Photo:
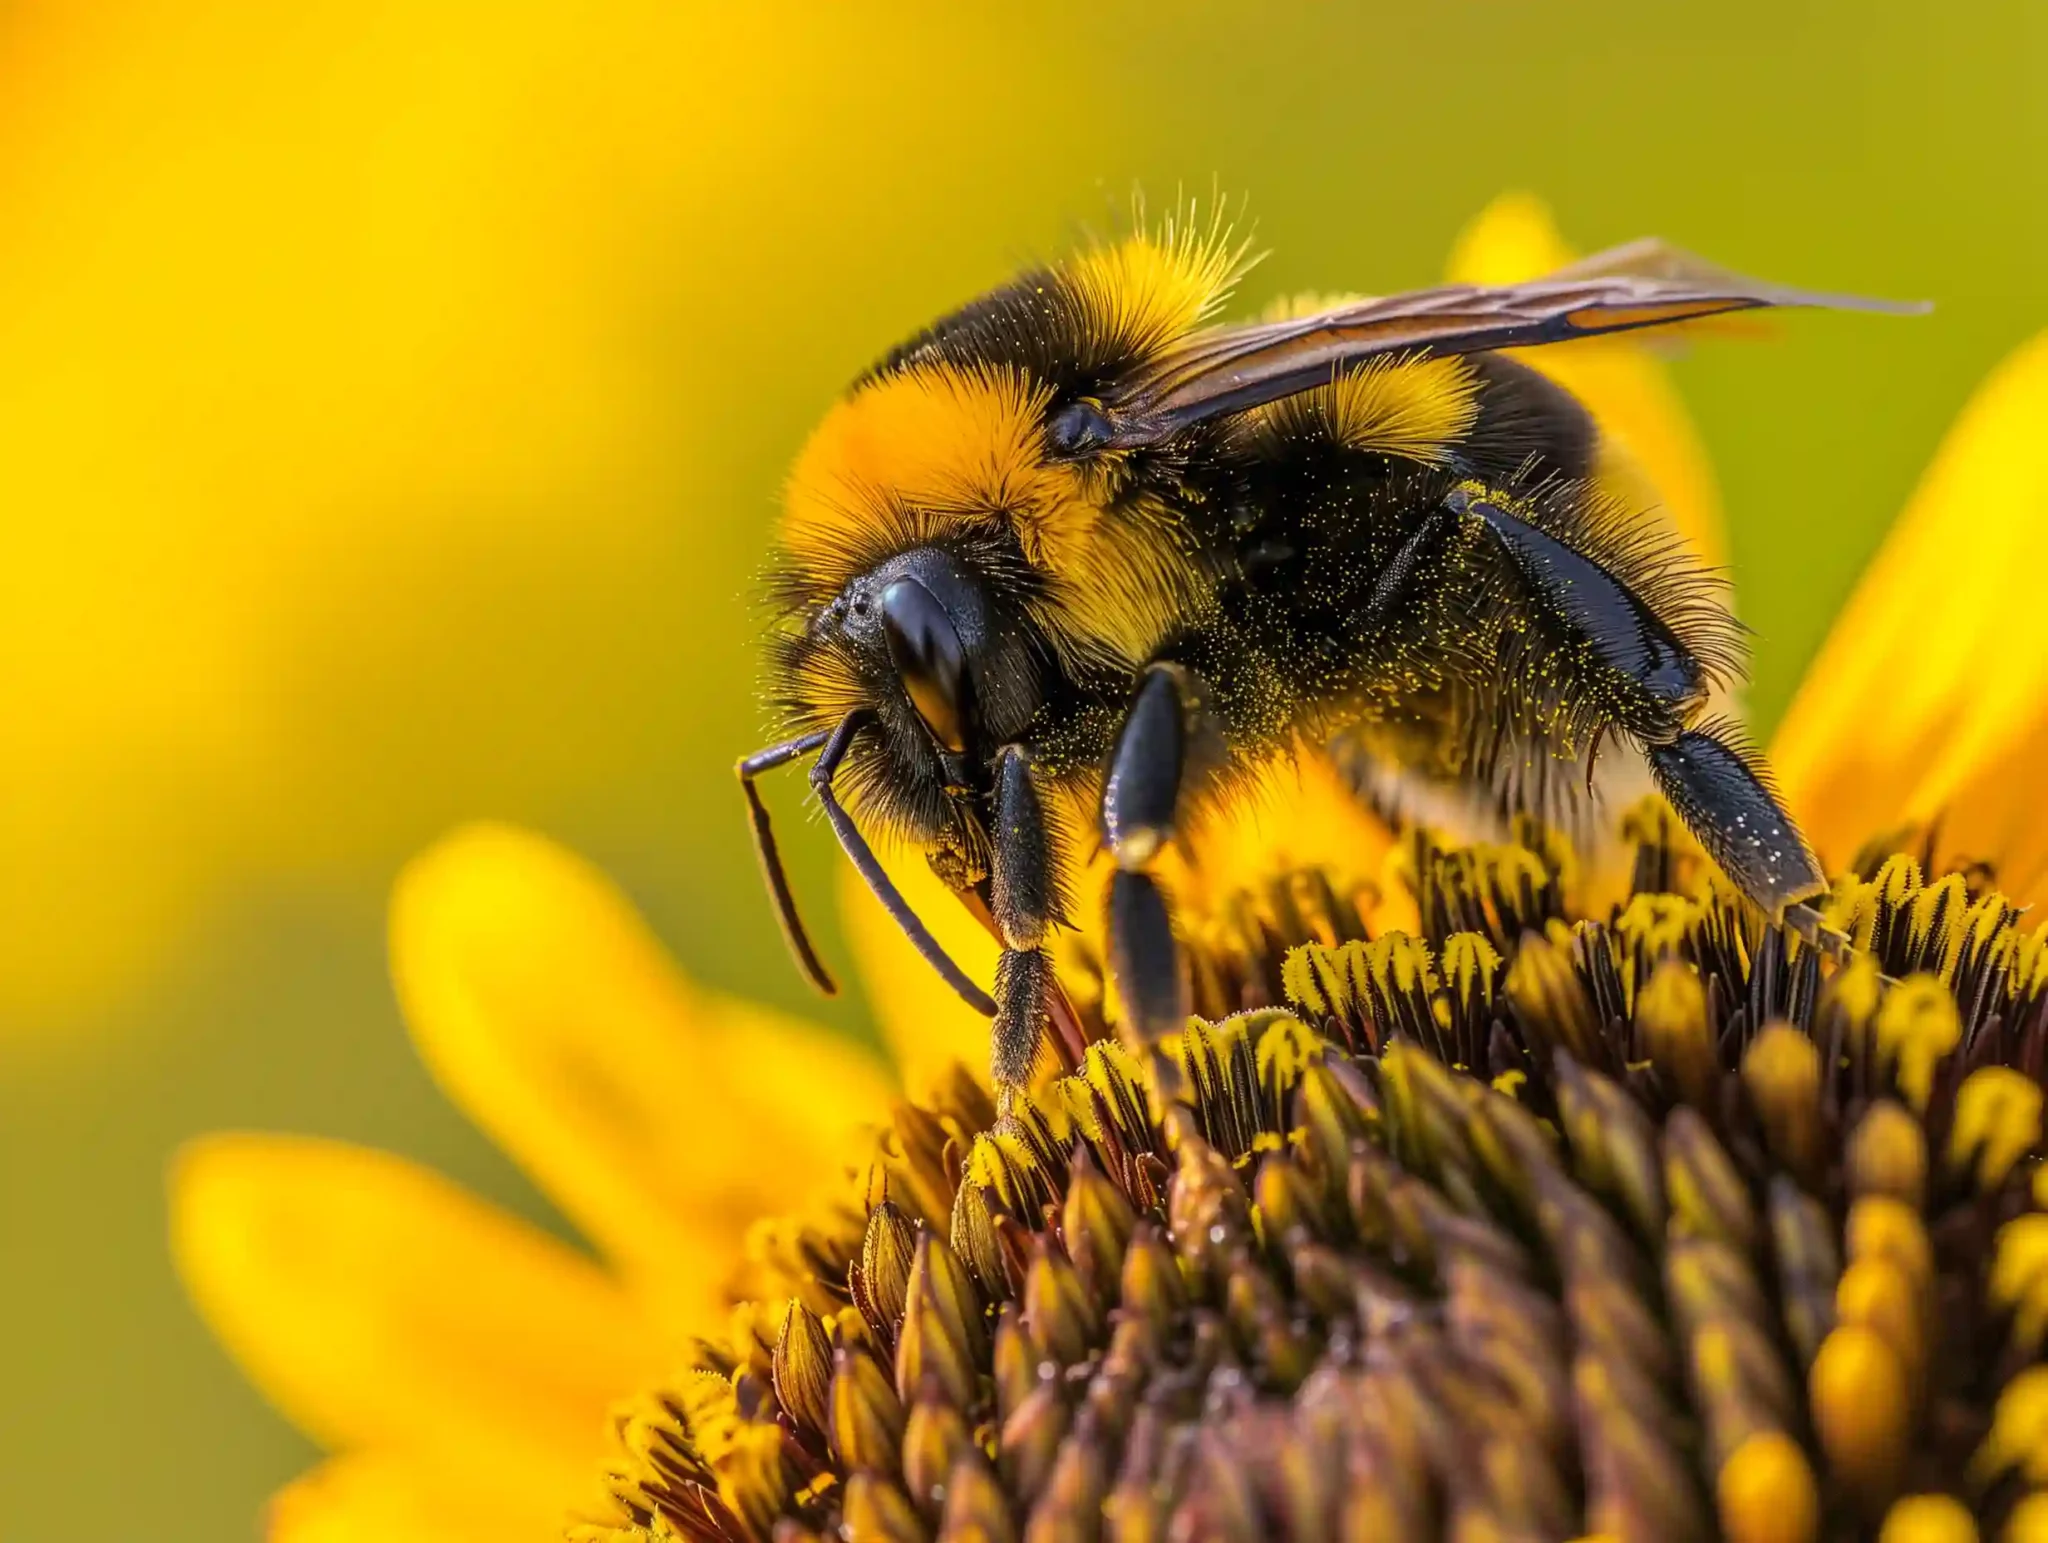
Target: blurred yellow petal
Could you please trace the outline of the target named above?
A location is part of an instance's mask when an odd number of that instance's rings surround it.
[[[1282,874],[1300,869],[1330,866],[1334,854],[1342,854],[1351,868],[1331,875],[1342,889],[1375,881],[1393,840],[1387,828],[1344,783],[1326,756],[1305,753],[1294,761],[1279,761],[1270,766],[1241,803],[1227,803],[1193,827],[1162,864],[1161,875],[1182,911],[1220,914],[1233,894],[1261,888]]]
[[[957,1061],[985,1079],[989,1061],[989,1021],[964,1003],[910,944],[849,863],[839,865],[840,909],[868,1004],[909,1092],[914,1096],[930,1088],[932,1080]],[[886,865],[906,900],[951,957],[985,989],[992,985],[999,949],[992,935],[914,852],[890,856]]]
[[[1578,254],[1563,240],[1546,203],[1532,194],[1518,191],[1501,194],[1468,223],[1455,239],[1445,273],[1450,282],[1489,285],[1513,284],[1545,275],[1575,260]]]
[[[990,7],[801,7],[634,0],[602,5],[298,1],[285,13],[261,0],[60,2],[6,7],[0,69],[0,505],[11,515],[1,573],[0,874],[36,876],[0,889],[0,1035],[90,1021],[248,905],[252,886],[372,883],[449,809],[602,807],[623,841],[684,799],[730,796],[729,754],[693,756],[646,711],[647,694],[690,679],[695,723],[734,741],[753,727],[751,629],[743,602],[789,436],[893,326],[907,328],[1087,202],[1072,168],[1107,120],[1037,111],[1057,91],[1129,111],[1106,57]],[[733,400],[731,361],[772,334],[783,366],[743,408]],[[859,306],[786,304],[827,284]],[[945,231],[902,260],[902,231]]]
[[[346,1144],[301,1137],[220,1134],[197,1141],[179,1153],[170,1179],[171,1243],[177,1265],[196,1306],[248,1375],[289,1417],[324,1445],[401,1454],[457,1482],[500,1487],[509,1505],[537,1510],[583,1503],[602,1454],[605,1410],[666,1364],[658,1338],[614,1280],[560,1243],[402,1158]]]
[[[456,1485],[442,1476],[425,1473],[417,1463],[381,1455],[354,1454],[330,1460],[291,1483],[274,1498],[267,1513],[266,1543],[558,1543],[563,1531],[563,1510],[554,1504],[520,1506],[497,1486]]]
[[[452,834],[413,862],[399,879],[392,911],[392,954],[398,990],[423,1058],[449,1095],[520,1164],[606,1254],[648,1283],[664,1321],[691,1332],[708,1326],[747,1224],[861,1159],[860,1132],[886,1115],[891,1089],[883,1067],[843,1038],[768,1010],[702,992],[683,979],[630,905],[600,873],[542,837],[504,827],[476,826]]]
[[[1661,506],[1672,525],[1707,563],[1718,567],[1726,562],[1725,529],[1712,467],[1679,395],[1663,365],[1642,346],[1618,337],[1515,352],[1515,357],[1568,389],[1588,407],[1602,430],[1601,482],[1637,506]],[[1547,207],[1531,194],[1511,192],[1496,199],[1469,224],[1455,242],[1446,275],[1454,282],[1509,284],[1541,276],[1571,262],[1577,255],[1558,234]]]
[[[1827,638],[1776,737],[1770,756],[1796,813],[1827,858],[1843,863],[1864,839],[1906,823],[1939,819],[1942,850],[1998,863],[2001,886],[2016,896],[2048,897],[2048,819],[2043,818],[2040,789],[2048,757],[2048,650],[2038,625],[2048,511],[2048,333],[2004,361],[1969,402]]]

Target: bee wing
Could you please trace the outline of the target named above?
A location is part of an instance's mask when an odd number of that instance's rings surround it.
[[[1154,444],[1205,418],[1246,409],[1326,384],[1347,368],[1374,357],[1460,354],[1549,343],[1627,330],[1665,326],[1738,311],[1797,306],[1914,314],[1927,306],[1792,289],[1741,276],[1659,241],[1645,239],[1595,254],[1541,279],[1507,286],[1451,285],[1351,303],[1312,316],[1215,330],[1198,335],[1136,377],[1102,404],[1103,423],[1094,424],[1089,449],[1118,449]]]

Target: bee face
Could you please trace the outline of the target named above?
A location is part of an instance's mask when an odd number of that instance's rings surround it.
[[[972,818],[962,799],[987,778],[981,766],[993,737],[1014,733],[1037,707],[1036,671],[1023,612],[1039,587],[1001,513],[1006,504],[1048,496],[1037,483],[1036,398],[1019,375],[983,380],[950,371],[923,370],[861,384],[829,413],[798,460],[785,494],[786,515],[772,580],[782,607],[770,653],[773,691],[793,729],[813,731],[865,713],[847,763],[848,795],[867,820],[925,847]]]
[[[1125,501],[1102,465],[1077,462],[1070,425],[1094,393],[1170,349],[1203,322],[1227,291],[1239,253],[1216,226],[1127,241],[1021,277],[944,319],[891,353],[829,411],[791,472],[773,574],[781,614],[777,693],[795,725],[811,728],[862,705],[886,715],[911,635],[900,632],[896,657],[888,658],[880,601],[906,555],[926,550],[915,575],[960,636],[975,718],[990,749],[1021,730],[1041,702],[1033,679],[1050,658],[1070,673],[1125,673],[1141,664],[1202,595],[1167,511]],[[898,596],[899,622],[917,631],[911,610],[931,611],[909,591]],[[968,725],[942,724],[941,740],[974,742]]]
[[[980,703],[992,686],[1007,718],[1024,705],[1014,680],[1000,680],[1007,654],[987,591],[961,559],[938,547],[922,547],[898,554],[850,580],[812,620],[806,643],[847,661],[871,694],[867,704],[913,739],[920,737],[954,786],[965,789],[967,757],[986,742],[987,727]]]
[[[1044,374],[1013,362],[968,363],[927,356],[869,377],[829,413],[799,458],[789,481],[772,585],[782,608],[770,654],[774,694],[794,730],[820,729],[860,710],[874,715],[849,760],[849,789],[864,811],[916,842],[958,822],[957,795],[987,787],[992,751],[1022,734],[1044,705],[1049,676],[1124,679],[1199,600],[1200,586],[1165,515],[1133,519],[1100,468],[1075,465],[1048,452],[1048,424],[1063,400]]]

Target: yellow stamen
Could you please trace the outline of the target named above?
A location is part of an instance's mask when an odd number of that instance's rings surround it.
[[[1834,1330],[1821,1346],[1809,1375],[1811,1408],[1815,1429],[1830,1465],[1867,1506],[1883,1503],[1894,1487],[1910,1433],[1910,1407],[1906,1372],[1896,1351],[1875,1330],[1847,1324]]]
[[[2020,1499],[2009,1515],[2001,1536],[2002,1543],[2048,1543],[2048,1491],[2035,1491]]]
[[[1879,1335],[1897,1356],[1910,1388],[1918,1384],[1925,1365],[1925,1340],[1918,1289],[1895,1260],[1881,1255],[1855,1259],[1842,1274],[1835,1291],[1838,1324],[1867,1328]]]
[[[1767,1431],[1748,1436],[1733,1452],[1718,1474],[1716,1490],[1722,1529],[1732,1543],[1808,1543],[1817,1533],[1819,1510],[1817,1489],[1811,1468],[1797,1444],[1781,1432]]]
[[[1979,1535],[1975,1522],[1967,1508],[1952,1496],[1941,1494],[1907,1496],[1894,1503],[1887,1512],[1879,1533],[1878,1543],[1977,1543]]]
[[[1922,1291],[1933,1278],[1932,1248],[1917,1210],[1887,1196],[1867,1196],[1856,1201],[1850,1208],[1845,1229],[1845,1253],[1851,1261],[1875,1256],[1894,1259]]]
[[[1823,1134],[1820,1107],[1821,1066],[1819,1049],[1810,1036],[1785,1023],[1767,1025],[1750,1045],[1741,1064],[1741,1077],[1774,1154],[1789,1168],[1809,1182],[1818,1175]]]
[[[1980,1190],[1992,1190],[2002,1183],[2016,1161],[2041,1140],[2043,1092],[2033,1078],[2015,1069],[1992,1065],[1973,1072],[1959,1088],[1947,1154],[1949,1170],[1958,1173],[1974,1165],[1976,1182]]]
[[[1884,1099],[1873,1102],[1855,1127],[1847,1147],[1847,1174],[1852,1192],[1857,1195],[1891,1196],[1917,1209],[1922,1202],[1926,1186],[1927,1162],[1925,1134],[1919,1122],[1895,1101]]]
[[[2037,1354],[2048,1332],[2048,1215],[2037,1210],[2013,1219],[1998,1230],[1987,1294],[1992,1304],[2013,1313],[2012,1340],[2021,1354],[2031,1358]]]
[[[1696,968],[1680,960],[1669,958],[1658,966],[1637,998],[1637,1020],[1654,1066],[1671,1081],[1676,1092],[1689,1104],[1705,1107],[1718,1081],[1717,1053],[1708,1029],[1705,993]]]
[[[846,1468],[893,1471],[898,1461],[905,1414],[896,1391],[875,1358],[863,1348],[847,1347],[836,1352],[834,1376],[830,1392],[831,1423],[829,1432],[833,1453]]]
[[[1879,1062],[1894,1069],[1899,1088],[1915,1112],[1925,1112],[1936,1065],[1961,1042],[1962,1023],[1953,997],[1938,976],[1921,974],[1910,977],[1891,989],[1879,1006],[1875,1026]]]
[[[1972,1484],[1982,1488],[2016,1466],[2030,1485],[2048,1484],[2048,1366],[2034,1366],[2016,1375],[2000,1394],[1994,1409],[1992,1427],[1971,1459],[1969,1474]]]

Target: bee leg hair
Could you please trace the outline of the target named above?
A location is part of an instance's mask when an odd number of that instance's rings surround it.
[[[1444,507],[1489,529],[1532,590],[1588,643],[1595,659],[1632,690],[1634,704],[1595,729],[1594,748],[1610,726],[1640,746],[1660,793],[1731,881],[1774,919],[1826,889],[1825,876],[1759,762],[1715,724],[1697,721],[1709,697],[1704,666],[1636,594],[1597,563],[1519,517],[1480,490],[1462,486],[1447,495]]]

